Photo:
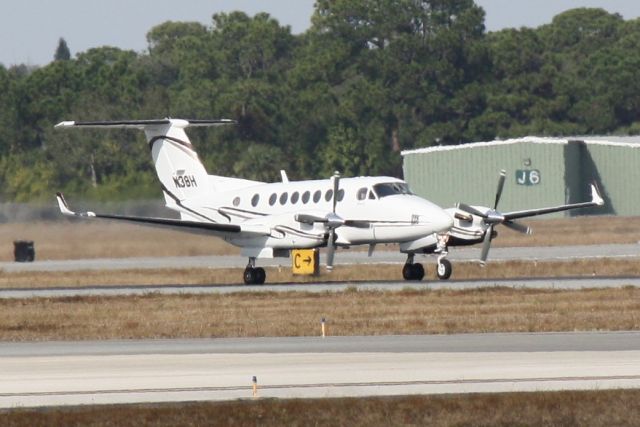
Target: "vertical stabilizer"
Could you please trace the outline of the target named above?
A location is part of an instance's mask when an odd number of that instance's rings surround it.
[[[171,120],[169,124],[157,126],[149,126],[144,129],[151,152],[156,172],[161,184],[168,205],[176,202],[199,198],[214,190],[209,186],[207,173],[184,130],[188,125],[188,121],[176,120]]]

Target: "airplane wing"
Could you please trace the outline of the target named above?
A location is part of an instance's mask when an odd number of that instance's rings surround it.
[[[557,212],[574,209],[600,206],[604,206],[604,201],[600,194],[596,184],[591,184],[591,190],[592,200],[589,202],[570,204],[553,207],[526,210],[510,212],[503,214],[505,221],[509,221],[517,219]]]
[[[222,237],[232,235],[238,236],[243,234],[251,237],[270,234],[270,230],[266,229],[252,227],[251,229],[244,228],[240,225],[190,221],[166,218],[143,217],[103,214],[97,214],[93,212],[75,212],[70,209],[62,193],[58,192],[56,196],[61,213],[67,216],[81,218],[94,218],[123,221],[135,223],[142,225],[176,229],[182,231],[197,234],[210,234]]]

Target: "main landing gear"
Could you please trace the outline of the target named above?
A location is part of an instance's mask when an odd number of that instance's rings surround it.
[[[423,265],[419,263],[414,263],[414,254],[410,253],[407,257],[407,260],[402,270],[403,278],[406,280],[412,280],[419,281],[423,279],[425,272]]]
[[[259,285],[264,284],[266,278],[266,274],[265,270],[261,267],[255,267],[255,258],[249,258],[249,262],[243,273],[244,283],[248,285]]]

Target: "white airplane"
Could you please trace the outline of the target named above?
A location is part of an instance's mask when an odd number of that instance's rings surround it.
[[[136,217],[90,213],[77,213],[70,210],[62,194],[57,194],[60,211],[67,216],[121,220],[147,225],[174,228],[194,233],[215,235],[242,249],[242,254],[250,259],[244,273],[245,284],[263,284],[266,277],[264,269],[254,264],[258,258],[288,257],[291,249],[327,247],[327,268],[331,271],[336,246],[369,245],[369,255],[378,243],[398,243],[401,252],[407,254],[407,260],[401,271],[405,280],[422,280],[425,273],[423,264],[413,262],[416,253],[437,254],[437,276],[444,281],[452,274],[452,264],[446,259],[449,247],[483,243],[481,262],[486,262],[492,238],[496,237],[495,226],[501,224],[524,233],[531,233],[529,228],[513,220],[572,209],[604,205],[595,185],[591,185],[592,201],[583,203],[505,213],[496,211],[505,181],[505,171],[501,171],[494,207],[472,206],[460,202],[455,208],[444,209],[413,194],[404,181],[389,177],[360,177],[340,179],[338,173],[326,180],[290,181],[282,170],[282,182],[268,183],[207,174],[185,132],[186,127],[232,124],[232,120],[193,120],[163,119],[154,120],[82,122],[68,121],[59,123],[55,128],[130,128],[143,130],[146,135],[167,207],[180,213],[180,219]]]
[[[327,247],[327,268],[331,270],[336,246],[369,245],[369,254],[378,243],[399,243],[402,251],[409,254],[402,273],[406,280],[421,280],[424,275],[423,265],[414,262],[414,254],[432,243],[429,237],[448,232],[454,223],[453,217],[440,207],[411,193],[405,181],[389,177],[360,177],[340,179],[338,173],[326,180],[289,181],[282,171],[282,182],[269,183],[211,175],[207,173],[185,132],[186,127],[201,126],[213,126],[234,123],[230,120],[194,120],[162,119],[146,120],[83,122],[67,121],[59,123],[55,128],[134,128],[145,132],[167,207],[180,213],[180,219],[154,218],[99,214],[92,212],[77,213],[70,210],[62,194],[58,193],[57,198],[61,213],[69,216],[126,221],[218,236],[242,249],[242,254],[250,259],[243,275],[245,284],[263,284],[266,278],[265,269],[256,266],[256,258],[288,257],[291,249]]]

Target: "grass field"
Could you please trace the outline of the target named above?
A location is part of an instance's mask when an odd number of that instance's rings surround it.
[[[76,259],[110,257],[156,256],[177,256],[239,254],[238,249],[215,237],[194,235],[176,231],[105,221],[69,221],[63,220],[55,222],[0,224],[0,261],[13,261],[13,240],[34,240],[37,259],[45,260]],[[507,247],[518,246],[545,246],[620,243],[637,243],[640,239],[640,217],[577,217],[565,219],[532,220],[527,223],[534,229],[534,234],[527,236],[514,232],[504,227],[498,227],[499,237],[495,240],[494,245]]]
[[[343,292],[310,293],[306,292],[214,294],[210,295],[160,295],[104,297],[40,298],[18,300],[0,300],[0,340],[7,341],[166,338],[301,336],[320,335],[320,318],[326,318],[327,334],[334,335],[444,334],[476,332],[546,332],[553,331],[640,330],[640,288],[629,287],[624,289],[560,290],[536,290],[505,288],[489,288],[470,290],[359,291],[354,289]]]
[[[529,393],[511,393],[330,399],[259,400],[245,401],[163,404],[94,406],[68,408],[22,409],[0,411],[3,426],[73,426],[80,425],[103,426],[188,426],[193,425],[222,426],[376,426],[586,426],[596,427],[623,426],[637,426],[640,419],[640,390],[610,390],[606,391],[580,391]]]

